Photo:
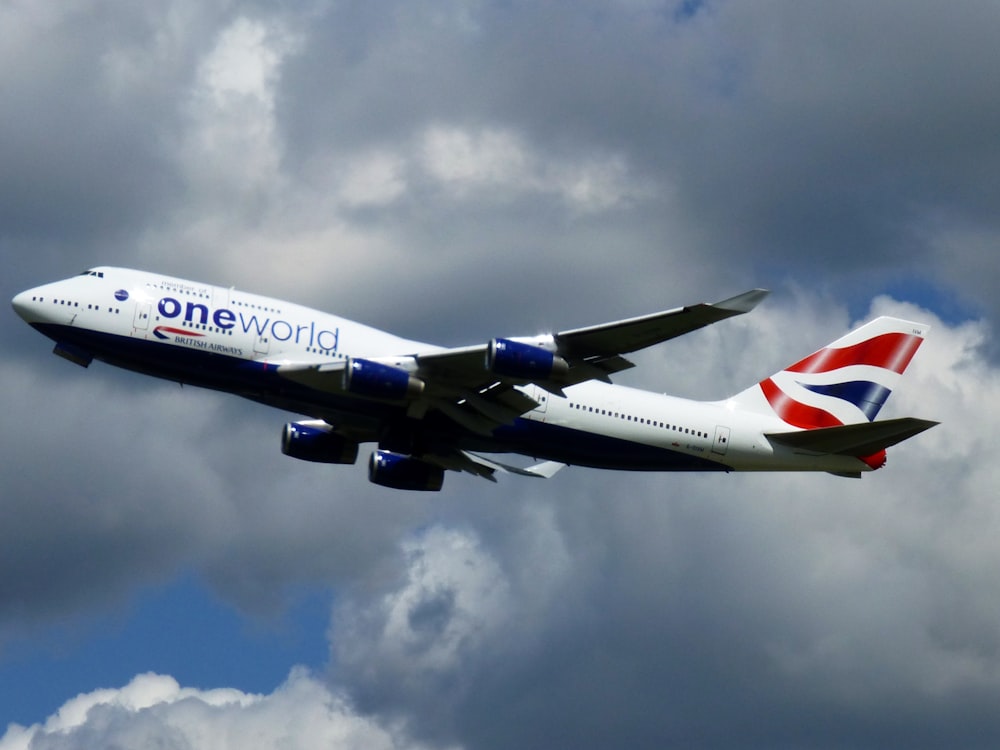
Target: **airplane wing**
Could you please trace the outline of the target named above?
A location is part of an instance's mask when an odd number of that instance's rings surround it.
[[[485,370],[483,348],[479,347],[476,366],[470,362],[468,367],[452,366],[430,371],[419,366],[423,358],[419,356],[410,356],[392,361],[408,366],[406,370],[414,370],[421,387],[421,395],[409,400],[368,396],[377,400],[405,403],[408,417],[419,419],[435,409],[472,432],[489,436],[497,426],[513,423],[519,416],[538,407],[540,403],[525,391]],[[344,377],[351,362],[339,362],[321,365],[292,363],[279,366],[278,373],[283,377],[322,392],[343,395],[353,395]],[[326,418],[326,414],[313,414],[317,417]]]
[[[497,426],[513,423],[519,416],[538,407],[546,395],[537,389],[562,396],[564,387],[593,379],[609,382],[612,374],[634,366],[621,355],[659,343],[753,309],[769,292],[755,289],[714,304],[701,303],[649,315],[541,336],[495,339],[485,344],[404,354],[372,361],[358,360],[317,365],[289,363],[278,368],[279,375],[318,390],[335,393],[356,393],[348,383],[355,367],[376,373],[375,379],[394,386],[380,396],[374,383],[361,396],[406,404],[408,416],[418,419],[434,409],[475,433],[489,435]]]
[[[585,357],[597,355],[618,355],[642,349],[693,331],[713,323],[751,311],[770,293],[766,290],[755,289],[713,304],[702,303],[648,315],[601,325],[567,331],[555,335],[560,351],[571,357]]]
[[[702,303],[629,319],[561,332],[546,336],[513,339],[514,342],[550,351],[565,359],[570,370],[562,380],[567,385],[594,379],[610,382],[609,375],[635,366],[621,355],[648,347],[693,331],[730,317],[752,311],[770,292],[766,290],[755,289],[714,304]],[[475,373],[483,373],[490,344],[485,344],[416,355],[421,369],[442,377],[464,379]],[[552,383],[548,378],[524,378],[543,387]]]

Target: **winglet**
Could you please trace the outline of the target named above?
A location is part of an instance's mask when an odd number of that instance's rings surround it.
[[[770,294],[770,290],[756,288],[719,302],[713,303],[713,307],[719,308],[732,311],[736,314],[743,314],[751,311]]]

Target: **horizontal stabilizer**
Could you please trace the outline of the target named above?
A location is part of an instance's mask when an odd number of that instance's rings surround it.
[[[868,456],[916,435],[938,424],[938,422],[910,417],[895,419],[861,423],[807,430],[775,433],[766,433],[766,437],[775,442],[798,449],[818,453],[825,453],[861,457]]]

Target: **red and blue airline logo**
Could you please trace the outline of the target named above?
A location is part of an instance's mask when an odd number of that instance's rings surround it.
[[[805,429],[828,427],[844,424],[831,410],[836,411],[832,402],[830,410],[808,403],[801,397],[797,398],[789,393],[801,388],[806,392],[854,405],[868,421],[873,421],[892,391],[889,385],[905,370],[923,340],[920,336],[892,331],[844,348],[827,347],[798,362],[777,375],[762,381],[760,387],[769,404],[778,416],[788,424]],[[832,379],[830,375],[844,369],[845,380]]]
[[[196,337],[205,337],[204,333],[197,332],[175,327],[161,325],[154,328],[153,335],[162,340],[167,340],[173,336]]]

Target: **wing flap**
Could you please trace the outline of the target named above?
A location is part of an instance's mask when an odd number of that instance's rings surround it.
[[[318,365],[314,364],[291,363],[279,366],[278,373],[283,377],[316,390],[329,393],[344,393],[343,382],[344,378],[345,362]]]
[[[512,388],[507,394],[503,394],[495,400],[490,400],[479,395],[470,394],[466,395],[462,402],[466,404],[481,415],[499,424],[513,424],[518,417],[522,414],[537,407],[538,402],[525,396]],[[515,393],[521,395],[522,399],[515,399],[511,395]]]
[[[457,450],[446,453],[434,453],[421,456],[421,460],[436,464],[448,470],[466,472],[496,482],[495,473],[500,472],[529,477],[549,479],[567,465],[553,461],[546,461],[527,467],[522,468],[493,460],[477,454],[462,450]]]
[[[465,451],[460,451],[461,455],[465,460],[488,470],[497,471],[523,476],[549,479],[567,465],[553,461],[546,461],[524,468],[515,466],[490,459],[483,456]],[[479,470],[471,472],[483,475]],[[488,478],[493,478],[491,473]]]
[[[766,437],[775,442],[800,450],[818,453],[825,453],[860,457],[869,456],[918,434],[938,424],[938,422],[910,417],[895,419],[789,432],[766,433]]]
[[[598,380],[608,383],[612,382],[610,376],[618,372],[635,367],[634,363],[618,355],[607,357],[600,357],[585,361],[579,364],[573,364],[567,374],[565,385],[567,386],[590,380]]]
[[[507,408],[515,412],[518,416],[526,412],[533,410],[539,406],[539,402],[522,391],[516,388],[500,386],[487,393],[494,399]]]
[[[488,344],[482,344],[415,354],[419,374],[423,376],[430,376],[446,381],[450,380],[465,381],[471,378],[482,377],[486,369],[486,357]]]
[[[421,459],[440,466],[444,469],[472,474],[497,483],[495,473],[501,468],[491,462],[483,460],[473,454],[463,451],[456,450],[448,453],[438,453],[421,456]]]

